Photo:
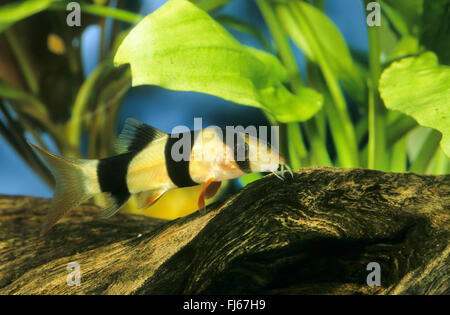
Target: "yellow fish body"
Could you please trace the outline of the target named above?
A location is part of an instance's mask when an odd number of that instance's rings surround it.
[[[66,213],[83,202],[100,194],[105,201],[104,210],[105,218],[114,215],[127,201],[132,195],[136,195],[139,208],[145,208],[157,201],[165,192],[177,188],[205,184],[198,201],[198,208],[205,207],[205,199],[213,196],[219,188],[221,181],[232,179],[253,172],[275,172],[280,166],[284,167],[284,160],[265,143],[255,137],[237,131],[229,132],[217,128],[209,128],[170,135],[132,118],[128,118],[116,144],[117,155],[102,159],[71,159],[55,155],[31,144],[48,163],[56,181],[56,189],[51,207],[41,233],[45,233]]]

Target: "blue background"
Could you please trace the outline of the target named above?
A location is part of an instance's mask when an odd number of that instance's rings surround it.
[[[203,121],[203,127],[213,124],[223,127],[227,125],[234,125],[265,124],[264,117],[258,109],[238,105],[213,96],[190,92],[182,92],[170,91],[154,86],[133,87],[126,95],[120,116],[118,129],[122,128],[124,120],[128,117],[133,117],[143,121],[164,131],[169,132],[177,125],[183,125],[193,128],[194,117],[201,117]],[[29,195],[44,197],[51,197],[53,192],[31,170],[0,135],[0,194]],[[361,0],[327,0],[326,5],[326,13],[334,22],[342,33],[350,48],[366,54],[368,47],[364,8]],[[271,38],[258,9],[253,1],[235,0],[216,13],[231,15],[252,24],[261,30],[267,38]],[[85,75],[89,74],[96,66],[99,61],[91,56],[98,56],[100,37],[100,31],[97,26],[91,26],[86,29],[82,37],[82,51]],[[161,0],[143,0],[140,13],[145,15],[152,12],[165,2]],[[229,30],[231,34],[242,43],[261,49],[261,45],[251,36]],[[300,68],[304,73],[304,57],[300,50],[294,49]],[[0,113],[0,119],[4,119]]]

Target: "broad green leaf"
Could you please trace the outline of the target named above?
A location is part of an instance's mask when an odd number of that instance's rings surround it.
[[[381,96],[387,108],[399,111],[414,118],[420,125],[438,130],[442,133],[441,147],[446,154],[450,156],[450,66],[439,65],[436,55],[430,52],[427,52],[418,57],[413,57],[405,58],[392,64],[389,68],[385,70],[381,77],[379,87]]]
[[[16,1],[6,5],[0,6],[0,33],[12,24],[20,20],[28,17],[45,9],[49,7],[53,0],[28,0],[24,1]]]
[[[333,22],[320,10],[306,2],[296,1],[297,7],[305,17],[305,21],[315,36],[315,39],[323,51],[336,78],[340,79],[345,90],[356,99],[360,101],[364,100],[365,88],[361,75],[354,64],[348,47],[340,32]],[[311,61],[316,62],[316,58],[305,35],[305,31],[295,19],[295,15],[291,14],[287,6],[283,5],[278,5],[276,9],[285,30],[293,40],[303,51]]]
[[[133,86],[147,84],[151,84],[174,90],[193,91],[210,94],[241,104],[262,108],[270,112],[281,122],[302,121],[309,119],[321,108],[323,96],[311,89],[305,89],[297,96],[289,92],[282,83],[287,81],[287,72],[277,58],[265,52],[241,45],[218,23],[205,12],[186,0],[170,0],[159,9],[142,20],[128,35],[119,47],[114,60],[116,65],[129,63],[131,67]]]

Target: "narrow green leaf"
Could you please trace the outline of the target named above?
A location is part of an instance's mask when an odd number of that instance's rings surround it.
[[[406,169],[407,165],[406,138],[403,138],[394,144],[391,150],[391,156],[390,167],[389,171],[394,172],[404,172],[408,169]]]
[[[44,105],[36,98],[32,95],[20,89],[5,82],[0,80],[0,97],[11,100],[18,101],[17,106],[19,106],[22,111],[29,113],[35,113],[35,115],[41,115],[47,117],[47,111]]]
[[[215,20],[220,23],[226,27],[233,29],[242,33],[248,34],[252,36],[259,41],[263,48],[270,51],[270,45],[260,30],[256,27],[251,24],[247,23],[232,16],[228,15],[221,15],[216,17],[215,16]]]
[[[424,0],[383,0],[382,6],[386,13],[386,9],[383,5],[386,4],[398,15],[402,17],[402,19],[408,28],[411,35],[417,35],[419,30],[419,26],[421,22],[421,18],[423,11]],[[435,0],[425,1],[426,2],[435,2]]]
[[[386,144],[387,148],[389,148],[402,138],[408,134],[413,129],[418,126],[416,120],[415,120],[409,116],[401,115],[387,125],[388,132],[386,136]]]
[[[351,55],[346,43],[337,27],[324,13],[315,7],[305,2],[300,1],[296,1],[298,8],[307,19],[315,37],[330,65],[335,77],[341,81],[345,90],[357,100],[360,101],[364,100],[365,90],[364,82],[358,70],[353,63]],[[305,35],[305,31],[298,22],[297,24],[294,17],[284,6],[278,6],[277,10],[286,31],[294,41],[303,51],[311,61],[317,62],[317,58],[314,54],[310,43]]]
[[[95,85],[100,78],[112,68],[111,56],[102,61],[83,83],[79,90],[73,105],[70,119],[66,126],[68,138],[68,141],[72,147],[79,148],[81,137],[83,118],[87,113],[86,109],[90,98],[92,97]],[[76,157],[77,151],[65,154],[69,157]]]
[[[387,59],[388,62],[391,61],[405,57],[406,57],[418,54],[419,50],[419,41],[417,37],[408,36],[404,36],[397,44],[394,49],[390,53]]]
[[[131,65],[133,86],[147,84],[158,85],[167,89],[198,92],[211,94],[236,103],[261,108],[271,112],[280,122],[303,121],[312,117],[322,107],[322,96],[314,90],[305,88],[297,96],[289,92],[282,83],[287,81],[287,72],[277,58],[265,52],[241,45],[218,23],[205,12],[186,0],[170,0],[154,13],[147,16],[129,33],[120,46],[113,61],[118,65],[127,63]]]
[[[431,50],[438,55],[441,64],[450,65],[450,0],[434,0],[430,1],[425,1],[423,8],[422,24],[420,38],[420,42],[429,50]]]
[[[430,173],[436,175],[444,175],[448,174],[450,162],[450,160],[445,154],[440,147],[436,152],[432,162],[432,166],[430,170]]]
[[[207,12],[210,12],[219,9],[229,3],[232,0],[191,0],[196,6],[203,10]]]
[[[439,147],[439,143],[441,139],[441,134],[433,129],[427,137],[424,142],[417,155],[415,159],[412,163],[410,167],[410,171],[421,174],[425,173],[432,160],[435,153]]]
[[[59,128],[52,123],[49,117],[46,106],[37,98],[33,95],[26,92],[3,81],[0,80],[0,98],[11,100],[10,104],[14,110],[14,111],[24,113],[28,115],[42,124],[42,126],[45,126],[50,134],[54,137],[55,141],[59,144],[64,143],[63,136],[60,131]]]
[[[54,0],[28,0],[24,1],[16,1],[12,3],[0,6],[0,33],[12,24],[20,20],[46,9]]]
[[[380,92],[385,104],[387,108],[399,111],[414,118],[422,126],[436,129],[442,133],[441,147],[446,154],[450,156],[450,66],[439,65],[436,55],[430,52],[427,52],[418,57],[413,57],[405,58],[398,62],[393,63],[389,68],[384,71],[380,80]]]
[[[396,30],[403,36],[408,36],[409,34],[409,30],[405,20],[401,14],[396,10],[395,10],[389,6],[386,2],[382,1],[381,2],[381,7],[382,9],[386,15],[389,21]]]
[[[325,110],[329,120],[333,137],[335,141],[339,160],[342,166],[347,167],[355,167],[359,165],[358,160],[356,136],[348,112],[346,101],[337,79],[331,67],[330,62],[326,55],[317,38],[317,34],[313,31],[313,27],[308,19],[299,8],[297,1],[289,1],[288,6],[282,5],[277,5],[276,9],[280,19],[283,20],[282,13],[285,12],[284,16],[294,16],[298,25],[297,29],[301,29],[304,34],[305,38],[311,46],[311,50],[315,57],[322,73],[328,89],[319,89],[324,92],[325,96],[329,90],[331,96],[332,102],[325,101]],[[319,81],[314,83],[320,87]]]

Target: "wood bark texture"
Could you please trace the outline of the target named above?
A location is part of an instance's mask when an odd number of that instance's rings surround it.
[[[0,196],[0,294],[450,294],[449,267],[450,244],[450,176],[424,176],[411,173],[386,173],[364,169],[308,168],[295,173],[294,178],[283,181],[271,175],[252,183],[225,201],[211,205],[204,211],[171,221],[123,213],[108,219],[98,219],[99,209],[93,205],[85,204],[73,211],[43,237],[38,234],[50,203],[48,199],[17,196]],[[367,280],[373,270],[366,267],[371,261],[380,265],[381,286],[368,286]],[[80,264],[80,286],[68,286],[67,281],[73,271],[67,267],[72,261]]]

